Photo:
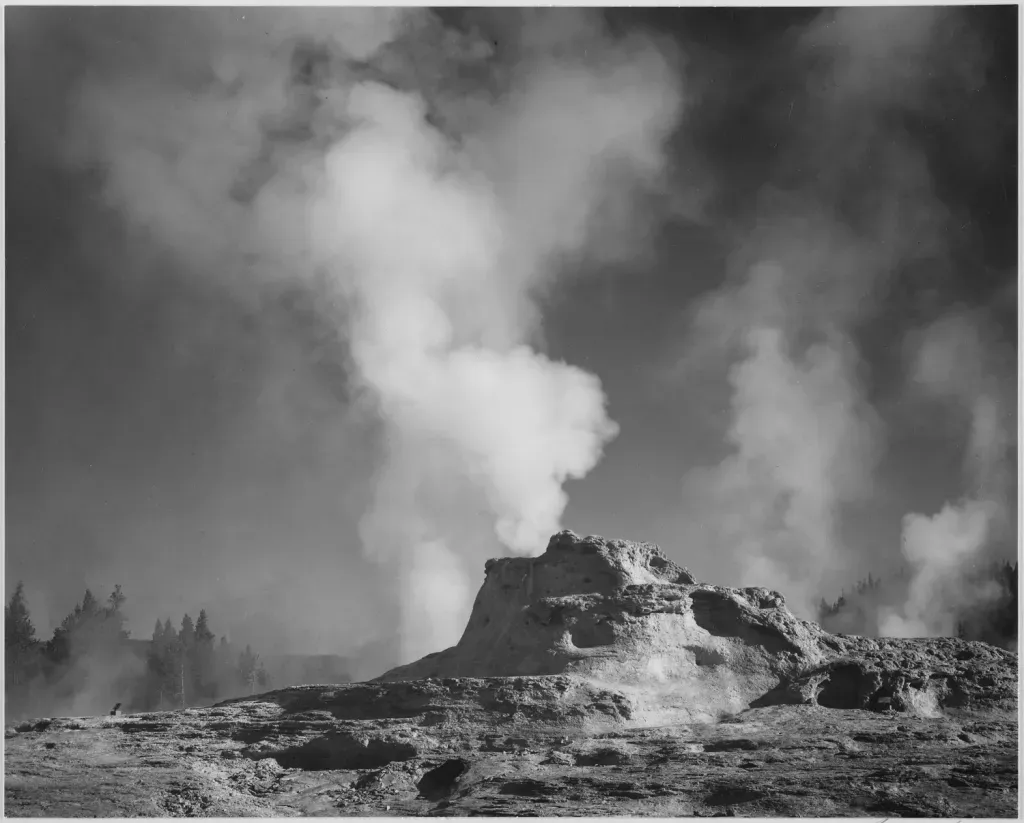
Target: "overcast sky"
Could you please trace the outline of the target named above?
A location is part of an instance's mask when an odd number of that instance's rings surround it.
[[[483,12],[7,8],[7,364],[6,591],[23,578],[35,622],[45,636],[89,586],[100,596],[121,582],[134,636],[148,637],[155,619],[208,609],[214,628],[269,651],[348,652],[371,641],[392,641],[391,656],[412,657],[457,639],[489,556],[540,553],[555,528],[654,542],[710,583],[779,587],[797,610],[868,573],[937,559],[908,549],[908,516],[985,514],[961,560],[1016,555],[1017,8],[564,10]]]

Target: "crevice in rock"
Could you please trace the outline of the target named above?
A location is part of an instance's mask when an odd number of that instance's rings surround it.
[[[771,653],[790,652],[801,652],[800,648],[789,639],[782,631],[771,625],[760,625],[752,623],[739,602],[723,593],[704,589],[698,589],[690,592],[693,617],[697,624],[714,636],[739,638],[747,645],[761,646]]]
[[[438,801],[446,799],[451,796],[458,784],[458,780],[469,768],[468,762],[460,758],[454,758],[447,761],[425,773],[416,785],[422,798],[432,801]]]
[[[578,623],[570,629],[571,641],[576,648],[593,648],[611,645],[615,642],[614,626],[607,619],[599,619]]]
[[[574,765],[583,767],[590,766],[609,766],[629,764],[632,759],[628,752],[612,748],[601,748],[593,751],[576,754],[574,758]]]
[[[694,656],[694,664],[699,667],[721,665],[727,662],[726,658],[719,652],[713,649],[696,646],[691,646],[687,649],[692,652]]]
[[[743,738],[717,741],[705,743],[702,748],[706,752],[753,751],[763,748],[768,748],[769,744],[759,741]]]
[[[706,805],[713,806],[726,806],[746,803],[761,799],[765,793],[744,787],[726,786],[717,788],[705,800]]]
[[[260,753],[252,757],[258,760],[273,758],[282,768],[309,771],[363,769],[379,768],[396,761],[410,760],[418,755],[418,750],[409,743],[376,739],[359,739],[343,733],[319,737],[300,746]]]
[[[544,799],[554,794],[558,791],[557,787],[543,781],[532,779],[523,779],[508,782],[502,785],[497,794]]]
[[[821,688],[817,696],[817,702],[821,707],[840,709],[862,709],[867,708],[883,683],[877,673],[868,671],[864,667],[854,663],[849,663],[831,667],[828,679],[821,683]]]

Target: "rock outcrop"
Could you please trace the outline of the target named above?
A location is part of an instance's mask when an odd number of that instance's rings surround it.
[[[490,560],[464,634],[456,646],[386,672],[379,681],[469,677],[476,678],[571,674],[622,692],[631,703],[631,719],[638,722],[710,720],[757,705],[822,701],[837,708],[896,709],[925,713],[958,708],[979,701],[989,708],[1016,709],[1016,683],[1005,663],[1013,655],[990,646],[949,640],[904,640],[835,636],[789,612],[780,593],[762,588],[731,589],[700,583],[687,569],[672,562],[654,545],[561,532],[553,536],[540,557]]]
[[[830,640],[841,652],[826,663],[784,679],[779,686],[752,703],[754,707],[785,704],[819,705],[830,708],[904,712],[927,717],[984,710],[1016,714],[1017,708],[1017,654],[986,644],[949,638],[913,639],[848,637],[844,636]]]
[[[688,570],[672,562],[653,544],[579,536],[567,530],[554,535],[540,557],[491,560],[463,636],[456,646],[385,673],[379,680],[390,681],[453,677],[485,677],[572,674],[621,689],[635,701],[634,716],[651,721],[669,713],[678,719],[708,719],[739,710],[778,685],[782,679],[818,665],[835,654],[819,626],[799,620],[789,612],[780,593],[761,588],[731,589],[699,583]]]

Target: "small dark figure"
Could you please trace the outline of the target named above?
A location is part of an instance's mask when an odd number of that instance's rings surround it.
[[[110,712],[110,716],[121,716],[120,706],[123,705],[118,701]]]

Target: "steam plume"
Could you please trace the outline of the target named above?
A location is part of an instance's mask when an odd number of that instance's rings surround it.
[[[911,339],[912,379],[932,400],[950,404],[967,418],[968,435],[964,457],[964,498],[946,504],[932,516],[912,512],[903,518],[902,550],[912,573],[905,605],[899,610],[886,610],[879,625],[883,636],[938,636],[954,634],[958,613],[1001,594],[997,588],[972,585],[967,573],[995,542],[1012,534],[1011,501],[1012,398],[1008,395],[1009,377],[999,360],[1001,341],[987,340],[983,330],[983,315],[964,311],[949,313]]]
[[[686,369],[714,367],[727,371],[732,398],[726,441],[730,450],[717,467],[690,472],[683,486],[696,544],[733,555],[747,583],[774,586],[785,593],[796,611],[809,618],[823,585],[839,581],[851,559],[839,528],[844,507],[869,492],[884,436],[881,422],[865,395],[863,365],[855,340],[859,325],[874,315],[879,297],[909,262],[933,261],[943,250],[942,228],[950,216],[933,188],[924,154],[905,125],[907,115],[930,115],[936,94],[975,84],[980,65],[967,39],[962,60],[952,61],[945,52],[957,18],[945,9],[830,9],[790,34],[800,75],[782,130],[791,151],[780,150],[739,234],[725,285],[705,297],[696,310]]]
[[[630,255],[644,236],[633,204],[636,194],[657,189],[667,167],[662,148],[677,120],[681,101],[669,53],[648,37],[612,38],[596,15],[574,10],[504,15],[499,39],[444,24],[421,10],[149,11],[125,18],[144,53],[124,53],[114,32],[96,34],[118,59],[117,71],[101,68],[81,84],[72,160],[103,166],[107,196],[135,227],[187,259],[200,277],[216,277],[242,301],[286,283],[312,292],[345,341],[353,383],[362,387],[380,418],[383,450],[371,506],[359,525],[365,553],[394,566],[402,588],[401,657],[408,659],[454,641],[468,608],[481,550],[540,551],[565,508],[564,480],[585,476],[615,433],[597,377],[537,352],[538,303],[567,257]]]

